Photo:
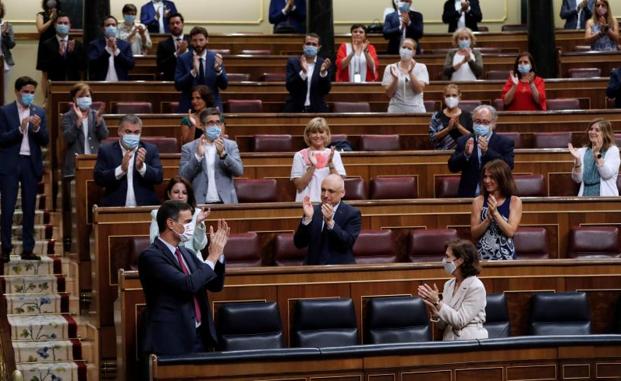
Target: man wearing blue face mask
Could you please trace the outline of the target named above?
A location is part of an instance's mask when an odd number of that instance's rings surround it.
[[[198,139],[184,145],[182,149],[179,174],[191,182],[197,204],[212,203],[234,203],[238,202],[233,180],[234,176],[243,176],[243,164],[241,160],[238,147],[235,141],[225,138],[224,132],[225,126],[222,120],[222,116],[218,108],[210,107],[203,111],[199,116],[200,121],[206,133]]]
[[[101,146],[100,145],[94,170],[94,176],[96,184],[106,189],[101,201],[101,206],[124,206],[128,207],[159,204],[160,202],[154,190],[155,185],[162,183],[163,179],[163,173],[158,150],[155,145],[140,141],[142,125],[141,119],[135,115],[122,116],[118,129],[119,141]]]
[[[43,42],[41,48],[41,60],[42,70],[46,72],[49,80],[58,81],[77,81],[81,79],[81,73],[86,69],[86,63],[84,59],[84,52],[82,43],[77,40],[69,38],[69,33],[71,26],[70,17],[64,14],[59,13],[54,25],[56,32],[55,36]]]
[[[21,206],[23,214],[22,229],[23,250],[21,255],[23,260],[40,260],[38,256],[33,253],[35,243],[34,236],[34,220],[36,204],[36,195],[37,185],[42,178],[43,168],[41,147],[47,146],[49,139],[46,123],[45,110],[33,104],[37,83],[34,79],[27,77],[19,77],[15,83],[15,89],[16,101],[0,108],[0,164],[0,206],[1,210],[0,227],[2,246],[2,256],[5,263],[9,261],[12,248],[12,230],[13,218],[19,187],[21,183]]]
[[[397,10],[385,16],[383,28],[384,39],[389,40],[387,54],[399,54],[399,49],[403,40],[407,38],[410,38],[416,41],[417,49],[416,53],[420,55],[420,47],[419,40],[423,35],[423,15],[419,12],[414,11],[412,5],[412,0],[397,1]]]
[[[461,175],[458,192],[459,197],[473,197],[479,194],[482,170],[483,166],[488,162],[497,159],[504,160],[513,170],[514,160],[514,141],[494,132],[497,120],[497,111],[490,105],[481,105],[474,109],[472,114],[474,134],[463,136],[457,140],[457,145],[448,162],[449,170],[454,173],[461,171]]]
[[[118,30],[117,26],[118,22],[114,16],[106,16],[103,21],[102,25],[104,36],[91,42],[88,47],[88,53],[90,80],[109,81],[124,81],[129,79],[128,71],[134,67],[134,59],[131,47],[126,41],[118,39]]]
[[[288,59],[286,71],[286,86],[289,93],[283,112],[328,112],[328,107],[325,101],[325,97],[330,92],[331,86],[331,77],[328,73],[332,63],[328,57],[324,59],[318,56],[318,52],[321,48],[320,41],[320,37],[316,34],[312,33],[305,36],[305,42],[303,46],[303,55],[299,57],[292,57]]]

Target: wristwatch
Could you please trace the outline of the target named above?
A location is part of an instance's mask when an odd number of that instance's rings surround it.
[[[225,160],[227,158],[228,154],[226,151],[221,157],[220,155],[220,159],[222,160]]]
[[[601,153],[598,153],[596,157],[598,158],[596,159],[601,159],[603,157]]]

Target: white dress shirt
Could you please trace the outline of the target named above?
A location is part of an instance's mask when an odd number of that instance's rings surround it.
[[[470,6],[466,11],[462,11],[461,2],[461,0],[455,0],[455,8],[457,12],[460,12],[460,17],[457,23],[457,29],[463,28],[466,27],[465,17],[465,13],[470,10]]]
[[[89,137],[88,130],[89,132],[88,114],[87,112],[85,119],[84,117],[82,120],[82,131],[84,135],[84,154],[91,154],[90,148]]]
[[[30,156],[30,153],[28,129],[23,133],[20,128],[20,132],[22,132],[22,140],[19,153],[21,155]],[[18,101],[17,106],[19,115],[20,127],[23,120],[30,117],[30,108],[22,106]]]
[[[153,0],[153,4],[155,11],[155,12],[159,13],[159,33],[165,33],[164,20],[164,8],[165,6],[163,1],[157,1]]]
[[[298,73],[302,79],[307,81],[307,91],[304,106],[307,107],[311,105],[310,98],[311,86],[312,78],[317,61],[317,57],[315,55],[312,62],[309,62],[307,57],[307,64],[308,68],[306,73],[302,70]],[[327,76],[327,72],[322,76],[320,71],[320,75],[323,77]]]
[[[221,202],[220,198],[218,194],[215,177],[215,165],[217,158],[217,152],[215,144],[211,142],[207,142],[206,146],[205,155],[205,160],[207,172],[207,176],[208,180],[207,189],[206,202],[208,203],[217,202]]]
[[[120,49],[117,47],[115,51],[112,51],[112,49],[106,45],[105,50],[110,54],[108,66],[108,70],[106,76],[105,81],[118,81],[118,76],[115,68],[115,64],[114,60],[117,55],[120,54]]]
[[[128,171],[124,172],[122,168],[122,164],[118,166],[115,170],[115,176],[117,180],[121,179],[123,176],[127,175],[127,191],[125,207],[133,207],[137,206],[134,189],[133,182],[134,169],[135,157],[137,149],[132,151],[132,153],[128,165]],[[146,172],[146,163],[143,163],[142,167],[138,169],[138,173],[143,177]],[[128,152],[119,141],[123,156]]]

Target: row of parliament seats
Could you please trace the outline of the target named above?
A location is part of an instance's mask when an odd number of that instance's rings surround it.
[[[447,228],[445,229],[412,229],[406,237],[399,242],[391,229],[377,230],[362,229],[353,249],[357,264],[393,263],[400,262],[438,262],[444,254],[447,242],[460,238],[457,229]],[[232,233],[224,252],[229,267],[250,267],[266,265],[287,266],[303,265],[307,250],[295,248],[292,233],[280,233],[275,236],[273,244],[273,259],[261,257],[261,240],[256,232]],[[621,258],[618,227],[604,226],[583,226],[571,229],[569,237],[569,250],[568,257],[585,259],[604,258]],[[516,258],[521,259],[549,259],[548,232],[544,227],[520,227],[513,237],[516,249]],[[130,268],[136,268],[138,255],[149,245],[149,237],[133,237],[129,242]],[[398,254],[397,245],[405,245],[407,249],[404,259]]]

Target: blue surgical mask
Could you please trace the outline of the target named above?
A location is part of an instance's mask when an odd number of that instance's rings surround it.
[[[530,72],[531,70],[531,65],[529,64],[519,64],[518,67],[518,71],[522,74],[526,74]]]
[[[491,130],[489,125],[474,123],[473,126],[473,130],[476,136],[482,136],[484,137],[489,135],[490,131]]]
[[[315,57],[317,55],[318,51],[318,47],[310,45],[304,45],[303,51],[305,56],[311,57]]]
[[[116,37],[117,35],[117,27],[115,26],[109,26],[105,27],[104,33],[107,38]]]
[[[401,12],[406,13],[404,12],[409,12],[411,4],[407,2],[399,2],[398,5],[398,10]]]
[[[76,99],[76,103],[78,107],[82,110],[86,110],[89,109],[92,103],[92,98],[89,96],[85,96],[87,97],[79,97]]]
[[[208,140],[214,142],[219,136],[220,138],[221,130],[218,126],[214,124],[209,124],[205,130],[205,134]]]
[[[135,149],[139,145],[140,139],[140,135],[132,134],[124,134],[122,138],[122,142],[126,149],[131,150]]]
[[[462,40],[458,40],[458,45],[460,49],[466,49],[470,47],[470,43],[471,44],[469,39],[460,39]]]
[[[29,107],[33,103],[35,95],[33,94],[28,93],[26,94],[21,94],[21,102],[23,106]]]
[[[123,15],[124,21],[128,24],[133,24],[135,20],[136,16],[134,15],[130,15],[126,14],[128,15]]]
[[[64,37],[64,36],[68,35],[69,31],[69,25],[65,24],[56,24],[55,27],[56,33],[59,35]]]

